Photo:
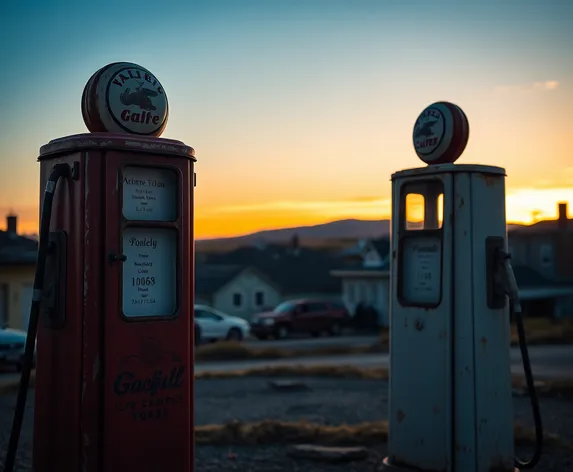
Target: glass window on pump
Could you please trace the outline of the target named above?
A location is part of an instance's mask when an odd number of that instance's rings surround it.
[[[137,317],[172,316],[176,313],[177,307],[177,230],[168,228],[129,227],[123,231],[123,253],[127,258],[122,266],[123,304],[123,315],[129,318]]]
[[[135,226],[129,226],[123,230],[122,238],[123,254],[126,258],[122,267],[123,315],[128,318],[149,317],[170,317],[175,315],[177,310],[177,278],[178,234],[177,229]],[[177,173],[171,169],[137,166],[127,166],[122,171],[123,216],[128,220],[138,221],[173,222],[177,220],[179,212],[178,200],[179,186]]]
[[[444,191],[443,181],[435,179],[431,179],[408,184],[403,187],[402,191],[404,202],[403,226],[405,230],[409,231],[418,230],[436,230],[441,228],[443,223],[444,205],[443,197]]]
[[[441,232],[444,211],[443,204],[444,185],[442,181],[437,179],[428,179],[406,184],[402,189],[403,209],[400,218],[401,227],[406,231],[400,251],[400,269],[402,276],[400,287],[400,298],[403,304],[417,306],[433,307],[438,305],[441,300],[442,237]]]
[[[130,166],[123,169],[123,215],[128,220],[172,222],[176,220],[178,215],[177,197],[178,193],[178,180],[177,175],[173,170],[169,169]]]

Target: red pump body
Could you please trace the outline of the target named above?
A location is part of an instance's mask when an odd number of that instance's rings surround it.
[[[193,227],[194,151],[181,142],[161,138],[93,133],[57,139],[42,147],[40,154],[42,191],[55,164],[67,162],[72,170],[70,178],[60,179],[56,188],[50,228],[51,248],[46,267],[46,280],[38,329],[35,389],[34,468],[36,472],[137,472],[192,471],[194,462],[193,409],[194,390],[193,357],[194,256]]]

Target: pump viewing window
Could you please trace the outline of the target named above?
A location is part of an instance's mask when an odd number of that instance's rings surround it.
[[[443,204],[444,187],[441,180],[434,179],[407,184],[402,189],[401,198],[399,260],[398,294],[400,303],[404,306],[417,306],[429,308],[437,307],[441,303],[442,291],[442,230],[444,209]]]
[[[178,175],[172,170],[168,169],[134,166],[128,166],[123,169],[123,215],[128,220],[172,222],[178,218],[178,204],[177,200],[178,190]]]
[[[404,192],[405,202],[404,208],[405,212],[404,217],[404,229],[409,231],[414,230],[424,230],[441,229],[443,221],[443,187],[441,181],[432,181],[419,184],[412,184],[408,185]]]

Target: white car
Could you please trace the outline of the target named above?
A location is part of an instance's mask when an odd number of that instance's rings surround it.
[[[226,314],[204,305],[194,305],[195,332],[195,343],[198,344],[205,342],[211,342],[221,340],[240,341],[249,336],[250,326],[248,322],[244,319]]]
[[[27,332],[20,330],[1,327],[0,330],[0,364],[5,365],[15,365],[18,371],[22,370]],[[34,351],[33,366],[35,366],[35,353]]]

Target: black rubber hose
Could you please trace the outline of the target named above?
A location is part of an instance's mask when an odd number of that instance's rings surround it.
[[[535,386],[530,362],[526,340],[522,314],[520,311],[516,313],[515,312],[513,303],[510,302],[510,312],[515,318],[518,334],[522,360],[526,381],[528,391],[530,398],[535,428],[535,434],[536,440],[534,453],[532,457],[529,461],[522,461],[516,455],[515,462],[515,466],[521,469],[531,469],[539,462],[543,449],[543,427],[538,398]]]
[[[30,377],[33,363],[40,306],[44,281],[44,275],[49,242],[49,233],[53,199],[57,181],[62,177],[68,177],[70,173],[70,168],[68,164],[56,164],[53,169],[46,186],[41,216],[39,241],[36,267],[34,281],[34,287],[24,356],[16,406],[8,449],[3,471],[12,472],[14,468],[26,403]]]

